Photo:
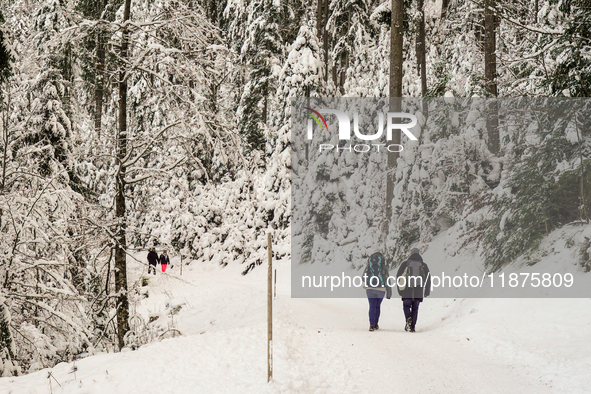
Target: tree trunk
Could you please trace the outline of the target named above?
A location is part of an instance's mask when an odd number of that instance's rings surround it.
[[[95,130],[99,139],[101,138],[103,104],[104,90],[104,86],[105,54],[105,47],[103,33],[100,32],[97,39],[97,63],[96,68],[97,72],[95,90]]]
[[[334,64],[332,70],[332,77],[334,86],[338,86],[339,79],[338,72],[336,65],[337,64]]]
[[[402,97],[402,82],[403,46],[403,25],[404,7],[403,0],[392,0],[391,34],[390,70],[390,76],[389,97]]]
[[[322,22],[322,18],[324,7],[324,1],[322,0],[318,0],[317,4],[316,17],[316,21],[317,37],[320,43],[322,39],[322,26],[323,26]]]
[[[581,134],[578,126],[576,113],[575,111],[574,118],[574,124],[577,134],[578,145],[579,149],[580,167],[580,179],[581,177],[580,186],[580,202],[579,206],[580,212],[580,219],[585,220],[588,224],[590,218],[588,214],[587,205],[587,201],[585,193],[585,183],[584,181],[586,177],[585,172],[585,157],[583,153],[583,144],[581,140]]]
[[[63,105],[64,111],[69,119],[71,119],[73,111],[71,101],[71,93],[73,86],[72,53],[72,45],[69,41],[65,46],[64,57],[64,61],[62,70],[62,76],[65,82],[65,89],[63,99]]]
[[[324,50],[325,69],[324,76],[325,82],[328,81],[328,72],[329,68],[328,53],[328,36],[327,32],[326,27],[328,21],[328,17],[329,7],[328,0],[324,0],[324,13],[322,23],[323,48]]]
[[[6,181],[6,175],[8,163],[8,157],[7,152],[9,148],[9,131],[8,129],[9,125],[10,103],[10,86],[8,82],[5,82],[6,90],[8,92],[7,97],[3,97],[0,103],[2,112],[2,124],[3,132],[1,133],[2,139],[2,177],[0,181],[0,194],[3,194],[4,192]],[[0,207],[0,228],[2,228],[3,209]]]
[[[127,289],[126,264],[126,213],[125,184],[126,167],[123,161],[127,153],[127,135],[126,112],[127,84],[125,69],[127,65],[129,32],[126,23],[130,17],[130,6],[131,0],[125,0],[121,47],[120,56],[123,62],[119,72],[119,96],[118,129],[117,148],[118,170],[116,176],[116,193],[115,200],[116,216],[119,223],[116,235],[116,239],[117,243],[115,253],[115,287],[117,294],[117,333],[119,349],[123,348],[124,344],[124,336],[129,330],[129,307]]]
[[[495,4],[495,0],[485,0],[485,38],[484,42],[485,72],[485,78],[486,88],[489,94],[494,97],[497,97],[496,66],[496,35],[495,31],[496,25],[495,14],[494,10]],[[500,143],[498,125],[498,111],[496,99],[490,99],[487,112],[487,125],[488,143],[489,151],[494,154],[498,154],[500,150]]]
[[[39,286],[40,280],[39,269],[37,266],[35,270],[36,272],[36,285],[35,292],[37,295],[40,294],[40,290]],[[37,318],[39,315],[39,307],[37,303],[35,303],[35,307],[34,316]],[[34,323],[35,327],[39,327],[39,320],[37,319],[36,318]],[[32,239],[36,239],[35,237]]]
[[[325,67],[324,78],[327,82],[329,73],[328,70],[328,36],[326,30],[326,25],[328,21],[328,5],[329,0],[318,0],[317,4],[316,17],[316,22],[317,36],[320,44],[322,44],[324,52],[324,61]]]
[[[425,27],[424,4],[424,0],[418,0],[418,5],[417,5],[419,14],[418,21],[418,35],[416,44],[417,62],[417,66],[419,74],[421,77],[421,94],[424,98],[427,93],[426,65],[426,48]]]
[[[263,106],[262,117],[262,121],[264,125],[267,125],[268,109],[268,92],[266,88],[263,93]]]
[[[440,15],[441,20],[445,19],[446,16],[449,3],[449,0],[442,0],[441,17]]]
[[[404,7],[403,0],[392,0],[391,35],[390,70],[389,92],[390,100],[389,112],[401,112],[402,83],[403,45],[403,23]],[[399,152],[388,152],[388,160],[387,164],[388,168],[386,188],[386,218],[388,223],[392,216],[391,202],[393,198],[393,193],[395,178],[396,161],[399,156]],[[393,130],[392,137],[392,141],[388,141],[388,144],[400,144],[401,136],[401,130]]]
[[[344,57],[344,59],[342,59],[341,70],[340,88],[341,94],[345,95],[344,83],[345,85],[346,79],[346,72],[347,72],[350,60],[350,53],[346,50]],[[351,14],[352,13],[348,12],[347,17],[347,32],[349,32],[351,24]]]
[[[494,10],[495,4],[495,0],[485,0],[485,33],[484,52],[485,58],[485,77],[487,89],[491,96],[497,96],[496,72],[496,45],[495,22],[495,14]]]
[[[218,17],[217,4],[217,0],[211,0],[208,5],[207,10],[208,18],[212,23],[213,25],[218,26]]]

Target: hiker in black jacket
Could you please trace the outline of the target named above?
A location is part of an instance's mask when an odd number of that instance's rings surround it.
[[[430,295],[431,281],[428,266],[424,263],[419,250],[416,248],[412,248],[409,259],[402,263],[397,273],[396,280],[398,292],[402,299],[406,323],[405,328],[406,331],[415,332],[416,322],[417,322],[419,305],[423,298]]]
[[[156,272],[156,267],[159,258],[157,253],[155,250],[155,248],[151,248],[147,256],[147,259],[149,264],[148,271],[148,275],[152,272],[155,276]]]

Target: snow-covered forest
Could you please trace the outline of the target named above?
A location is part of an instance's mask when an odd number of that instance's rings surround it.
[[[4,0],[0,5],[0,375],[22,375],[99,352],[139,346],[130,334],[130,312],[140,297],[140,283],[127,278],[127,264],[149,247],[167,248],[176,259],[238,266],[246,276],[266,261],[267,232],[274,232],[275,258],[289,257],[291,237],[291,99],[301,97],[384,97],[511,98],[515,101],[499,101],[499,114],[509,105],[556,106],[560,115],[533,120],[526,129],[508,126],[505,119],[477,123],[478,102],[450,104],[450,114],[438,118],[423,111],[420,127],[437,126],[386,164],[396,169],[386,195],[387,258],[396,266],[412,245],[426,245],[437,235],[455,225],[462,231],[453,251],[478,250],[491,271],[522,258],[534,265],[540,244],[547,235],[567,224],[588,228],[591,209],[591,104],[583,98],[591,95],[591,0],[416,0],[318,0],[314,2],[295,0]],[[310,221],[339,223],[335,193],[320,196],[309,204]],[[568,239],[584,271],[591,271],[591,231],[584,230]],[[367,250],[354,246],[353,256],[367,257]],[[352,235],[327,226],[343,240]],[[535,101],[518,101],[525,96],[536,97]]]

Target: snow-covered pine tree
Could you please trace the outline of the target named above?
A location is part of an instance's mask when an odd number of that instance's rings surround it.
[[[439,49],[441,58],[434,61],[441,77],[452,76],[446,83],[445,89],[440,87],[439,91],[445,92],[449,91],[459,97],[469,97],[475,95],[484,96],[483,82],[484,74],[481,40],[482,32],[482,7],[472,2],[457,2],[451,0],[444,24],[444,28],[440,30],[440,34],[445,38]]]
[[[19,373],[18,369],[14,367],[12,361],[14,357],[14,345],[10,326],[11,316],[9,308],[6,304],[7,299],[3,296],[4,290],[0,289],[0,376],[11,376]],[[0,195],[6,194],[6,170],[9,165],[8,160],[8,148],[11,141],[10,131],[8,130],[9,118],[7,113],[9,97],[5,97],[5,88],[0,93],[0,103],[3,112],[1,122],[2,131],[1,136],[2,172],[2,177],[0,180]],[[10,62],[12,59],[6,45],[7,37],[4,24],[5,20],[3,15],[0,11],[0,21],[2,24],[0,27],[0,83],[6,87],[11,70]],[[3,228],[4,205],[0,206],[0,229]]]
[[[240,134],[246,141],[247,150],[257,149],[264,152],[265,148],[265,132],[269,116],[269,111],[272,95],[275,91],[273,66],[278,62],[282,47],[278,22],[280,10],[273,0],[259,0],[249,3],[247,10],[248,18],[245,39],[241,49],[241,59],[248,69],[248,81],[245,85],[237,112],[237,121]]]
[[[11,66],[10,64],[12,56],[7,46],[7,42],[4,41],[7,36],[4,16],[0,10],[0,82],[4,82],[10,76],[11,72]]]
[[[64,109],[62,99],[65,93],[65,88],[61,73],[53,67],[40,72],[33,88],[39,92],[32,106],[32,115],[27,125],[27,131],[21,138],[22,147],[36,147],[32,157],[36,159],[34,165],[41,176],[50,177],[60,172],[59,166],[65,168],[69,167],[68,159],[69,147],[68,142],[71,136],[71,122]]]
[[[358,56],[368,56],[363,52],[367,52],[368,41],[372,38],[372,30],[373,26],[369,23],[369,5],[367,0],[332,0],[329,7],[331,12],[326,28],[332,37],[334,43],[331,52],[331,58],[336,74],[337,79],[336,83],[341,93],[344,94],[344,85],[346,82],[347,70],[352,62],[351,59]]]
[[[246,30],[248,26],[247,21],[249,17],[248,10],[248,4],[241,0],[228,0],[222,15],[222,23],[225,27],[224,31],[228,41],[230,48],[234,50],[237,54],[240,54],[246,35]]]
[[[528,115],[514,114],[512,119],[519,119],[523,125],[528,120],[528,127],[518,128],[508,136],[510,140],[508,156],[509,172],[502,184],[503,190],[491,206],[491,211],[486,220],[482,222],[480,229],[483,233],[485,263],[495,270],[523,255],[532,263],[536,263],[535,251],[544,237],[560,226],[577,221],[588,221],[591,217],[591,202],[588,191],[591,186],[591,142],[590,125],[591,107],[587,101],[574,99],[524,99],[511,100],[515,109],[523,106],[531,111]],[[507,106],[504,110],[511,121],[511,107]]]
[[[384,26],[379,26],[379,30],[374,39],[366,34],[355,34],[352,47],[356,49],[351,54],[349,68],[346,70],[347,74],[343,88],[347,96],[352,97],[388,97],[388,87],[389,69],[388,64],[384,60],[387,56],[389,50],[390,36],[389,30]]]
[[[71,44],[63,35],[65,30],[73,25],[72,10],[67,10],[61,0],[46,0],[34,15],[35,42],[40,58],[38,73],[32,86],[35,97],[32,106],[32,113],[25,132],[21,138],[21,146],[33,146],[37,145],[40,149],[33,155],[38,157],[37,166],[40,176],[51,176],[60,170],[51,167],[55,162],[70,170],[72,166],[68,162],[69,141],[71,137],[72,127],[69,115],[68,116],[72,73],[71,52]]]
[[[0,262],[4,268],[1,280],[2,289],[12,316],[8,329],[20,335],[13,335],[15,365],[24,370],[32,370],[53,365],[60,361],[72,360],[81,353],[92,349],[88,318],[85,313],[84,284],[84,259],[73,251],[84,251],[86,242],[79,240],[82,231],[79,220],[86,207],[85,201],[70,188],[67,172],[54,154],[42,155],[46,151],[52,152],[53,146],[44,140],[32,145],[26,143],[28,116],[22,116],[27,111],[26,92],[15,74],[3,87],[2,125],[3,133],[2,189],[0,196],[1,225],[3,236],[0,240],[0,247],[6,252],[0,258]],[[51,89],[47,89],[48,99],[44,101],[52,108],[60,109],[51,96]],[[31,105],[35,110],[42,100],[38,100]],[[47,168],[52,169],[50,176],[45,173]]]
[[[267,191],[271,193],[266,196],[265,200],[276,200],[276,193],[289,191],[289,182],[290,154],[289,150],[291,127],[290,121],[292,98],[301,97],[324,97],[326,93],[326,84],[324,80],[325,66],[323,59],[323,51],[316,34],[312,21],[302,25],[296,38],[290,49],[280,74],[277,91],[278,103],[273,115],[273,129],[277,131],[277,135],[271,135],[268,139],[268,148],[267,152],[271,154],[270,164],[271,168],[267,176]],[[273,219],[269,221],[278,224],[280,228],[284,228],[289,222],[289,213],[276,210],[269,214]],[[288,202],[280,201],[279,207]]]
[[[448,99],[449,102],[439,99],[427,100],[429,111],[429,118],[421,114],[418,118],[420,127],[419,144],[407,143],[398,160],[394,198],[392,203],[394,220],[390,224],[388,247],[389,252],[397,262],[403,261],[412,245],[427,243],[435,236],[466,216],[470,206],[482,206],[481,202],[490,192],[489,185],[494,186],[499,182],[499,161],[490,154],[485,142],[486,130],[485,107],[486,99]],[[415,109],[410,112],[416,112],[422,105],[420,100],[413,101],[406,99],[403,104]]]
[[[291,159],[290,145],[291,129],[291,99],[298,97],[323,97],[326,93],[326,83],[324,79],[325,66],[323,53],[312,20],[302,25],[295,40],[291,46],[287,58],[278,77],[277,100],[272,112],[272,126],[267,137],[267,147],[266,152],[270,156],[267,163],[267,169],[262,177],[257,198],[261,202],[257,208],[256,217],[260,218],[264,224],[259,234],[261,238],[256,242],[264,248],[264,235],[268,228],[276,229],[275,242],[281,245],[287,244],[290,235],[289,228],[291,220],[291,208],[290,199],[291,185],[290,181]],[[258,265],[263,261],[258,259]]]
[[[20,368],[13,363],[14,355],[14,345],[10,326],[11,320],[10,310],[6,304],[7,299],[2,296],[2,291],[0,291],[0,376],[4,377],[9,376],[18,375],[20,372]]]
[[[566,2],[557,2],[559,19],[547,18],[554,22],[561,22],[558,27],[563,29],[556,45],[551,52],[551,57],[555,62],[555,67],[552,73],[547,76],[545,85],[549,86],[552,95],[572,97],[591,97],[591,88],[588,81],[591,80],[591,57],[589,53],[591,38],[591,0],[575,0]],[[544,41],[549,42],[553,38],[547,35]]]
[[[279,142],[276,137],[269,139],[272,147],[275,141],[281,143],[280,147],[284,149],[289,142],[283,136],[289,137],[289,118],[291,114],[291,99],[298,97],[326,97],[326,84],[323,78],[326,71],[323,59],[323,50],[317,38],[313,22],[310,21],[302,25],[295,40],[291,46],[279,77],[277,93],[278,99],[277,108],[273,115],[273,126],[284,130],[279,132]]]
[[[63,0],[47,0],[35,11],[33,28],[36,34],[33,41],[34,49],[38,52],[37,75],[32,86],[33,100],[30,119],[20,142],[27,146],[47,146],[47,149],[41,149],[33,155],[38,156],[37,165],[42,176],[51,176],[56,170],[50,166],[53,160],[64,168],[69,178],[68,182],[73,190],[84,195],[88,198],[92,198],[92,194],[78,176],[75,166],[70,157],[72,150],[72,104],[71,99],[74,72],[73,33],[72,27],[76,24],[77,15]]]
[[[113,22],[115,18],[115,12],[121,5],[121,0],[112,1],[106,0],[95,1],[91,0],[81,0],[77,2],[76,9],[86,18],[91,21],[89,29],[83,29],[83,36],[79,45],[78,56],[80,60],[81,76],[88,84],[89,95],[93,95],[94,107],[92,111],[94,119],[94,129],[100,139],[101,136],[105,97],[109,90],[109,82],[108,73],[112,60],[108,56],[108,39],[111,34],[109,24],[104,22]]]

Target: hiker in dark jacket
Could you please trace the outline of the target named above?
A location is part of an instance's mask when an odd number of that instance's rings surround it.
[[[151,272],[155,275],[156,271],[156,267],[159,258],[157,253],[155,250],[155,248],[151,248],[147,256],[147,258],[149,265],[148,270],[148,274],[152,273]]]
[[[408,260],[402,263],[397,273],[396,280],[398,292],[402,299],[406,323],[405,328],[406,331],[415,332],[415,328],[417,323],[419,304],[423,301],[423,297],[430,296],[431,280],[428,266],[424,263],[419,250],[414,247]]]
[[[159,262],[160,262],[162,270],[162,272],[165,272],[167,267],[170,262],[170,260],[166,249],[165,251],[164,249],[163,254],[161,254]]]
[[[385,295],[389,300],[391,297],[392,289],[388,286],[387,281],[389,274],[384,256],[379,252],[371,255],[363,275],[364,285],[369,303],[369,318],[370,324],[369,331],[379,330],[378,322],[380,315],[380,307]]]

